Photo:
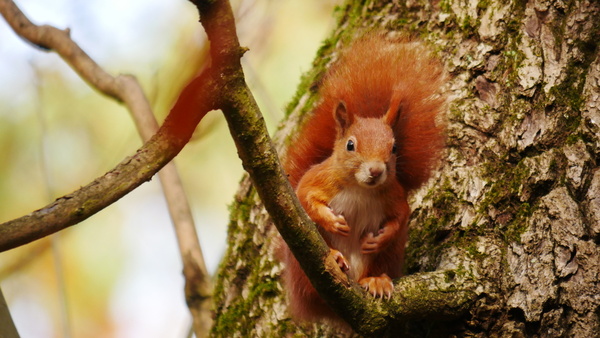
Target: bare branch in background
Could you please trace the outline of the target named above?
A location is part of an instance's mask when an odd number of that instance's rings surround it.
[[[18,338],[19,335],[12,319],[10,312],[3,294],[0,288],[0,337],[5,338]]]
[[[51,50],[56,52],[92,87],[104,94],[126,104],[135,122],[136,127],[145,143],[155,134],[159,127],[148,101],[135,77],[128,75],[121,75],[114,77],[106,72],[81,49],[70,37],[69,30],[61,30],[48,25],[38,26],[32,23],[19,9],[12,1],[1,0],[0,5],[0,11],[16,33],[24,39],[45,50]],[[194,320],[202,324],[197,327],[209,328],[212,322],[210,314],[210,298],[212,287],[199,243],[191,211],[180,179],[174,163],[170,162],[158,173],[164,194],[175,229],[184,268],[184,274],[186,278],[186,296],[187,300],[200,299],[204,301],[197,305],[197,309],[192,309]],[[196,331],[197,335],[201,333]]]

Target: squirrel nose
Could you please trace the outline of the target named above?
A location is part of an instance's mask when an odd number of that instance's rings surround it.
[[[369,173],[372,178],[377,178],[381,176],[383,172],[383,169],[378,167],[372,167],[370,168],[369,169]]]

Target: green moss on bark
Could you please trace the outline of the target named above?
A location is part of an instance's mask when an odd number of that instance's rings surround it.
[[[433,271],[439,262],[440,253],[450,245],[451,240],[446,237],[450,232],[452,222],[455,218],[458,211],[458,205],[457,198],[447,181],[442,188],[436,190],[435,195],[425,198],[433,198],[433,207],[427,215],[423,215],[417,212],[418,215],[411,215],[419,222],[409,229],[409,234],[410,244],[407,248],[406,261],[405,263],[407,272],[411,273],[419,271]]]

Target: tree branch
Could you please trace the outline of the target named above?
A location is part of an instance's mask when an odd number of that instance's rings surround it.
[[[397,287],[393,300],[380,306],[374,306],[371,298],[355,284],[347,285],[335,263],[328,259],[329,249],[317,231],[314,224],[302,209],[282,169],[257,106],[245,83],[240,58],[245,50],[240,47],[235,30],[235,23],[229,2],[223,0],[209,1],[193,1],[199,9],[201,20],[211,42],[212,66],[184,89],[160,130],[131,158],[125,160],[110,172],[74,193],[60,198],[54,203],[29,215],[0,225],[0,250],[4,250],[62,229],[84,219],[113,202],[145,181],[177,154],[189,139],[196,125],[209,110],[218,108],[222,109],[237,147],[239,155],[272,219],[317,290],[343,318],[347,320],[358,333],[369,335],[384,332],[392,320],[405,312],[433,316],[431,312],[419,312],[420,307],[397,295],[406,288]],[[440,300],[444,305],[459,308],[458,304],[466,304],[471,297],[449,297]],[[417,280],[410,286],[416,290],[429,290],[430,282],[435,276]],[[12,232],[20,232],[20,236],[10,237]]]
[[[158,125],[148,101],[135,77],[127,75],[114,77],[107,73],[80,48],[71,38],[68,30],[60,30],[51,26],[37,26],[28,19],[12,1],[1,0],[0,11],[14,31],[25,40],[45,50],[54,50],[93,88],[108,96],[125,103],[133,118],[139,133],[145,143],[158,131]],[[212,322],[210,313],[212,286],[199,243],[190,208],[180,178],[173,162],[167,164],[158,174],[176,232],[186,280],[186,297],[194,322],[196,336],[206,336]],[[0,230],[12,231],[10,227],[1,226]],[[19,227],[18,223],[13,223],[12,229]],[[51,205],[54,209],[60,201]]]
[[[349,286],[334,260],[329,258],[329,248],[319,234],[314,224],[302,209],[290,184],[282,169],[275,149],[270,139],[258,107],[244,80],[244,76],[239,60],[243,51],[237,39],[234,20],[228,0],[210,1],[193,1],[200,10],[201,21],[211,42],[211,54],[215,63],[224,71],[219,77],[222,90],[228,95],[221,95],[217,104],[224,114],[227,121],[245,170],[249,173],[253,184],[277,228],[320,295],[359,333],[369,335],[385,332],[394,318],[398,318],[406,313],[412,314],[411,318],[422,316],[440,315],[440,311],[450,307],[456,309],[463,308],[472,298],[473,294],[466,288],[461,291],[460,282],[448,288],[462,292],[452,297],[438,298],[440,307],[434,307],[428,312],[419,305],[409,301],[401,293],[407,290],[432,290],[432,295],[444,291],[431,286],[439,281],[439,275],[424,276],[412,279],[412,283],[405,283],[396,289],[395,299],[378,307],[373,305],[373,300],[355,283]]]
[[[94,88],[107,95],[112,97],[121,102],[126,102],[124,93],[131,93],[135,92],[135,84],[127,80],[122,80],[128,76],[123,76],[115,78],[106,72],[96,63],[76,44],[70,38],[70,29],[62,30],[46,25],[39,26],[32,23],[11,0],[2,0],[0,3],[0,12],[11,27],[15,31],[26,41],[44,50],[55,50],[66,62],[70,64],[77,73]],[[126,96],[129,97],[135,97],[140,100],[143,99],[143,94],[135,96]],[[133,101],[132,105],[138,101]]]
[[[3,294],[0,288],[0,337],[7,338],[18,338],[19,336],[16,328],[11,316],[10,312]]]
[[[133,156],[124,160],[115,168],[78,191],[60,198],[46,207],[25,216],[0,225],[0,250],[6,250],[29,242],[60,230],[83,220],[115,201],[131,190],[147,180],[178,153],[192,134],[195,125],[178,128],[171,123],[168,128],[163,128],[152,138]],[[143,93],[136,80],[130,76],[121,76],[114,78],[105,72],[94,62],[69,38],[68,33],[49,26],[37,26],[31,23],[11,0],[0,0],[0,12],[11,26],[25,39],[31,39],[34,44],[48,48],[56,46],[56,51],[87,81],[102,92],[118,100],[126,103],[138,121],[152,114],[151,110]],[[202,106],[201,95],[196,95],[196,91],[207,92],[202,81],[193,81],[183,92],[170,115],[186,115],[185,122],[198,121],[211,108],[196,109],[195,114],[188,113],[188,109]],[[152,133],[146,133],[145,139]]]

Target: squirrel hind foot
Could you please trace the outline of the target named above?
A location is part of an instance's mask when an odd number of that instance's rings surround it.
[[[384,298],[384,296],[388,299],[390,299],[394,288],[393,283],[391,279],[387,274],[384,273],[378,277],[366,277],[359,280],[358,283],[368,292],[376,298]]]

